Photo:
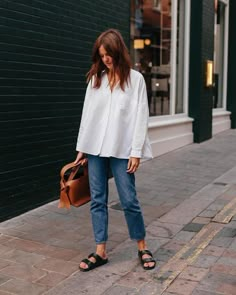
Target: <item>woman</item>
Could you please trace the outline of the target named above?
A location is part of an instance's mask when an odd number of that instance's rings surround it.
[[[139,203],[136,196],[134,172],[139,168],[140,158],[152,158],[151,148],[147,137],[148,115],[148,105],[145,82],[141,74],[131,69],[131,64],[129,54],[121,35],[117,30],[109,29],[101,34],[95,42],[92,55],[92,65],[87,77],[88,83],[84,104],[82,116],[76,149],[78,153],[75,163],[86,163],[85,154],[88,158],[89,177],[91,196],[91,214],[96,246],[96,252],[91,254],[81,262],[79,267],[81,271],[88,271],[107,263],[106,244],[108,237],[108,210],[107,206],[108,196],[108,179],[109,169],[111,169],[115,182],[128,227],[130,238],[137,241],[139,259],[144,269],[148,270],[154,268],[156,263],[146,245],[145,238],[145,230],[143,218]]]

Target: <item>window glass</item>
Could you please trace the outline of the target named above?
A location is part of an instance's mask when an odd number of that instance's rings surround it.
[[[224,59],[223,60],[224,54],[224,39],[225,17],[225,5],[224,3],[220,1],[216,1],[215,12],[215,20],[214,41],[214,93],[213,100],[214,108],[222,108],[223,106],[223,79],[224,69],[223,65]]]
[[[131,0],[131,42],[130,46],[134,69],[140,71],[143,75],[146,81],[148,98],[150,113],[151,116],[164,115],[170,114],[170,80],[171,36],[171,24],[172,20],[171,13],[172,0]]]

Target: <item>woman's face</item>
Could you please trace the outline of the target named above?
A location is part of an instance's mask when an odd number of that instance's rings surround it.
[[[102,60],[102,61],[106,67],[110,70],[113,68],[113,60],[111,56],[107,54],[107,53],[104,47],[103,46],[102,44],[99,49],[99,54]]]

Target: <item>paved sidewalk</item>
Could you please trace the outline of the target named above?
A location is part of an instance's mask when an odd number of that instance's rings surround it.
[[[73,208],[69,211],[57,208],[57,201],[48,204],[0,224],[0,294],[45,295],[132,295],[139,294],[190,295],[236,294],[236,130],[230,130],[219,134],[212,139],[201,144],[193,144],[142,164],[136,176],[137,188],[147,227],[147,242],[159,264],[153,271],[144,271],[138,262],[136,244],[129,240],[125,221],[118,200],[113,180],[110,181],[109,217],[109,241],[108,245],[109,263],[88,273],[78,272],[78,266],[81,260],[94,250],[94,245],[88,204],[80,208]]]

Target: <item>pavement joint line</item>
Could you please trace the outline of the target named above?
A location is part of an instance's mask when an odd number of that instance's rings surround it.
[[[219,232],[223,228],[223,224],[210,223],[205,226],[193,239],[178,252],[161,268],[159,273],[153,277],[161,282],[161,294],[163,294],[170,285],[187,266],[192,264],[196,260],[203,250],[207,247],[210,242]],[[189,250],[189,255],[185,258],[182,256]],[[178,270],[175,270],[177,266]]]
[[[221,223],[226,224],[230,222],[232,218],[236,213],[236,198],[235,198],[226,205],[212,220],[212,222]]]
[[[192,264],[203,250],[205,249],[210,242],[219,232],[223,227],[224,226],[220,226],[216,229],[212,230],[212,231],[206,240],[203,241],[196,249],[193,253],[193,254],[189,256],[186,260],[187,260],[188,264]]]
[[[169,262],[171,263],[177,260],[182,257],[188,251],[194,246],[196,246],[200,241],[202,237],[203,239],[205,235],[208,236],[209,232],[208,234],[209,229],[208,228],[211,224],[211,227],[213,227],[217,226],[210,223],[205,226],[194,236],[192,240],[189,241],[187,245],[186,245],[178,252],[177,252],[175,256],[171,258]]]
[[[192,264],[196,260],[203,250],[207,247],[210,242],[221,230],[224,226],[224,224],[229,222],[236,212],[236,197],[226,205],[215,217],[210,223],[206,225],[195,235],[191,241],[190,241],[179,251],[161,268],[159,274],[154,278],[161,281],[160,291],[162,295],[166,290],[171,284],[187,266]],[[176,268],[177,265],[178,269],[176,270],[170,270]]]
[[[214,185],[227,186],[228,184],[224,182],[213,182]]]
[[[188,265],[192,265],[201,253],[209,244],[214,237],[223,229],[225,221],[230,221],[232,217],[236,212],[236,198],[231,201],[222,209],[210,223],[205,225],[191,240],[171,258],[160,270],[158,274],[154,278],[160,282],[160,294],[163,294],[171,284]],[[221,222],[215,222],[215,218],[219,216],[218,220]]]

